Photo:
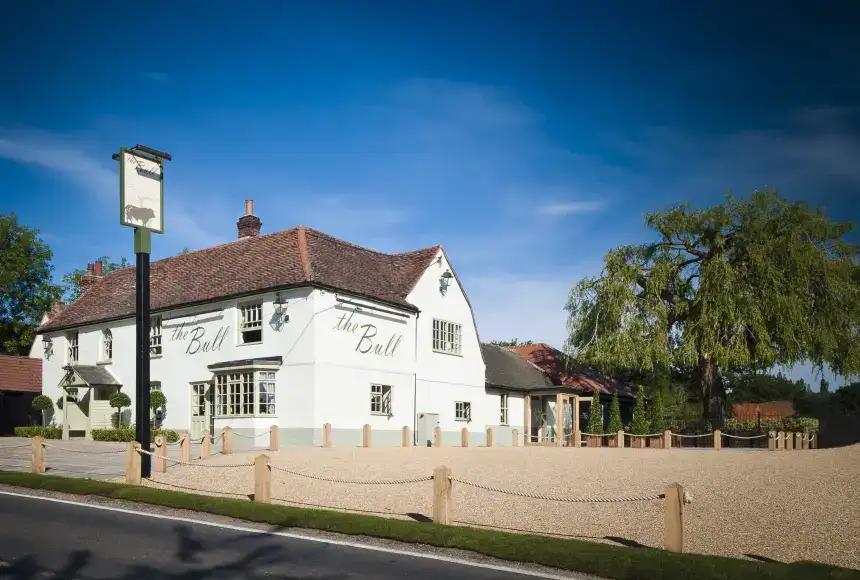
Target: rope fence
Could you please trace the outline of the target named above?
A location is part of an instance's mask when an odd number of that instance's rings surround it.
[[[785,449],[817,449],[817,435],[812,433],[788,432],[772,432],[753,435],[734,435],[716,430],[706,433],[692,434],[678,433],[667,430],[662,433],[637,434],[621,431],[614,433],[595,433],[581,432],[576,430],[571,437],[557,438],[555,443],[559,446],[569,440],[573,446],[624,448],[622,447],[639,448],[659,448],[663,449],[688,447],[722,449],[725,445],[729,447],[743,447],[745,442],[749,448],[758,447],[772,450]]]

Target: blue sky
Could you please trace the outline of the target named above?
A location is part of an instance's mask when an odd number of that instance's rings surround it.
[[[857,220],[860,189],[860,73],[855,62],[860,49],[848,3],[704,2],[361,2],[179,2],[159,7],[138,3],[15,3],[6,7],[0,31],[0,207],[41,230],[54,251],[57,276],[104,254],[132,256],[132,232],[117,223],[118,173],[110,157],[119,147],[141,143],[170,152],[175,159],[166,166],[165,234],[154,239],[154,259],[234,239],[244,199],[252,198],[267,233],[301,224],[383,251],[403,251],[440,243],[446,247],[473,302],[482,338],[529,338],[561,345],[565,337],[565,295],[578,278],[598,273],[603,253],[615,245],[646,240],[641,214],[685,199],[696,205],[719,202],[727,189],[742,194],[767,186],[825,208],[837,218]]]

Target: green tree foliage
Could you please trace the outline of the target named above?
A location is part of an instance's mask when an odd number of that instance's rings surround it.
[[[494,340],[490,341],[490,345],[491,344],[504,347],[523,346],[533,345],[534,344],[532,340],[524,341],[520,341],[515,338],[511,340]]]
[[[131,401],[128,395],[122,392],[118,392],[110,397],[109,404],[112,407],[117,409],[117,425],[122,428],[122,409],[131,405]]]
[[[617,393],[615,393],[611,401],[610,406],[607,430],[608,433],[615,433],[623,429],[623,425],[621,417],[619,398]]]
[[[645,402],[646,395],[644,387],[640,385],[637,390],[637,397],[633,413],[633,419],[631,427],[631,434],[644,435],[650,433],[649,428],[649,419],[646,413]]]
[[[154,413],[157,409],[166,407],[167,399],[163,392],[159,390],[154,390],[150,392],[150,407]]]
[[[42,394],[35,396],[31,404],[32,408],[41,412],[43,426],[47,424],[47,412],[53,409],[54,407],[53,401],[48,397]]]
[[[572,289],[568,305],[570,334],[567,347],[578,360],[610,371],[617,367],[647,370],[692,367],[703,413],[717,426],[722,425],[725,413],[724,373],[746,366],[762,368],[808,361],[828,365],[843,377],[860,371],[860,250],[843,239],[854,226],[830,221],[825,214],[800,202],[790,203],[773,191],[754,192],[747,201],[727,196],[723,204],[695,211],[684,204],[645,216],[647,225],[658,234],[652,243],[615,248],[606,255],[601,276],[583,279]]]
[[[587,432],[593,434],[603,434],[603,428],[602,411],[600,403],[599,394],[595,389],[590,407],[589,418],[587,426]]]
[[[50,248],[38,237],[39,231],[19,224],[16,215],[0,213],[0,352],[15,355],[26,354],[35,337],[35,330],[44,314],[50,310],[52,304],[60,295],[60,290],[51,280],[52,267],[50,263],[52,256]]]
[[[86,269],[77,269],[64,275],[62,279],[62,289],[64,298],[67,303],[77,299],[81,291],[80,282],[87,273]],[[113,262],[109,256],[102,256],[97,259],[103,262],[103,274],[105,275],[117,269],[130,266],[130,262],[125,257],[121,257],[120,262]]]
[[[663,433],[668,427],[666,419],[662,393],[658,390],[653,398],[652,403],[648,411],[648,421],[649,427],[653,433]]]
[[[773,375],[765,373],[759,373],[730,374],[726,378],[726,385],[730,391],[729,400],[732,403],[783,401],[795,401],[809,393],[809,387],[803,379],[792,381],[782,374]]]
[[[829,393],[829,381],[827,381],[823,376],[820,381],[820,386],[819,393],[821,394],[825,394]]]

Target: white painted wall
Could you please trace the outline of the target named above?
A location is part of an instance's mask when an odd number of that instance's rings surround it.
[[[151,358],[151,380],[160,381],[168,402],[163,426],[184,431],[190,427],[191,383],[213,379],[208,364],[281,355],[284,363],[276,372],[276,417],[216,419],[215,426],[264,431],[275,422],[282,428],[317,429],[330,422],[334,430],[357,431],[368,422],[375,432],[386,431],[399,442],[399,433],[404,425],[414,428],[416,412],[438,413],[443,431],[457,433],[466,423],[455,420],[455,401],[472,402],[472,420],[468,427],[477,433],[489,426],[499,426],[499,395],[484,389],[484,367],[477,330],[465,295],[454,277],[444,296],[439,290],[439,277],[451,266],[441,249],[438,264],[433,262],[407,298],[420,310],[420,314],[341,293],[309,288],[284,291],[290,321],[277,328],[274,313],[274,292],[263,294],[263,343],[248,345],[239,344],[239,305],[249,299],[235,299],[162,313],[162,356]],[[79,364],[104,364],[135,403],[134,319],[129,319],[79,328]],[[59,397],[67,346],[64,332],[47,333],[54,343],[54,356],[43,364],[43,391],[54,400]],[[432,350],[432,322],[435,317],[462,325],[461,355],[437,353]],[[371,414],[371,384],[392,386],[392,416]],[[115,353],[111,362],[101,361],[101,330],[111,328]],[[510,397],[509,425],[522,431],[522,398]],[[36,341],[30,356],[42,356],[41,340]]]

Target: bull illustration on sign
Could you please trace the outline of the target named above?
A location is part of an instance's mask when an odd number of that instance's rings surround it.
[[[155,211],[150,208],[127,204],[124,209],[125,209],[126,220],[131,221],[133,220],[141,222],[144,226],[148,225],[149,221],[155,219]]]

